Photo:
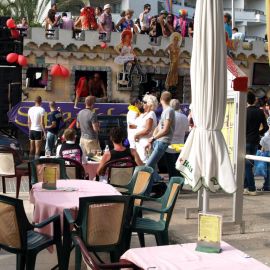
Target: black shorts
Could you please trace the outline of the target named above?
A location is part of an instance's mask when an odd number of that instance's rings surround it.
[[[42,131],[40,131],[30,130],[29,137],[29,139],[34,141],[41,140],[42,140]]]

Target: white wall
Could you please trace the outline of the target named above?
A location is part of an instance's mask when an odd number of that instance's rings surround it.
[[[143,11],[143,6],[148,3],[149,5],[150,3],[151,7],[150,16],[153,16],[158,14],[158,1],[156,0],[123,0],[124,3],[127,2],[129,3],[129,8],[134,10],[134,17],[132,18],[138,18],[140,13]],[[125,8],[122,9],[125,10]]]
[[[266,26],[264,25],[248,25],[247,29],[246,30],[246,35],[249,36],[256,36],[264,38],[266,31]]]
[[[245,9],[254,9],[262,11],[265,11],[265,0],[245,0]]]

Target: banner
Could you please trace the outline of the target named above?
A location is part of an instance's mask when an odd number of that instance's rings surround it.
[[[26,102],[21,102],[16,105],[8,112],[9,122],[12,122],[26,134],[30,133],[29,132],[28,127],[28,111],[30,107],[34,106],[34,102],[30,102],[24,101]],[[97,115],[110,115],[114,116],[123,115],[125,116],[127,113],[129,104],[125,103],[95,103],[93,111],[95,111]],[[70,102],[56,102],[56,107],[60,107],[62,110],[63,118],[64,122],[68,121],[76,118],[79,111],[84,108],[84,105],[79,103],[78,105],[80,109],[74,109],[74,103]],[[50,116],[49,102],[42,102],[42,107],[46,110],[45,117],[45,125],[47,125],[48,119],[49,114]],[[188,115],[189,111],[189,104],[181,104],[181,109],[184,114]],[[157,115],[162,113],[162,109],[156,112]]]
[[[30,107],[34,106],[34,102],[20,102],[11,109],[8,113],[9,121],[13,123],[25,133],[28,134],[28,111]],[[130,104],[124,103],[119,103],[115,104],[111,103],[98,103],[94,105],[94,111],[99,115],[126,115],[128,110],[128,105]],[[84,108],[84,104],[77,104],[81,109],[74,109],[74,104],[70,102],[56,102],[56,107],[60,107],[62,109],[63,117],[64,122],[69,121],[68,120],[76,118],[79,111]],[[45,125],[47,125],[48,117],[50,113],[49,102],[42,102],[42,107],[46,110],[45,119]]]

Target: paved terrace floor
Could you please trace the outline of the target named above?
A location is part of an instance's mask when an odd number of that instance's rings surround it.
[[[223,229],[223,240],[265,264],[270,266],[270,193],[266,193],[258,196],[244,196],[244,219],[246,223],[246,234],[240,234],[239,226],[229,225],[225,225]],[[184,192],[178,198],[170,226],[170,243],[182,243],[195,242],[197,233],[197,218],[196,214],[192,214],[189,220],[185,220],[185,207],[196,207],[196,194],[189,192]],[[229,218],[231,214],[232,200],[232,196],[221,193],[211,195],[210,207],[212,212],[222,214],[225,219]],[[52,268],[57,262],[55,253],[51,255],[46,249],[37,256],[36,269],[41,270],[47,270]],[[16,263],[16,257],[2,250],[0,252],[0,269],[7,270],[14,270]],[[33,206],[29,202],[27,179],[24,179],[21,187],[20,198],[24,200],[24,205],[28,216],[31,221]],[[7,180],[7,195],[15,197],[15,180]],[[146,246],[155,245],[154,237],[148,235],[146,238]],[[139,243],[136,234],[132,238],[131,247],[138,247]],[[74,269],[74,252],[71,256],[70,269]],[[257,179],[257,186],[260,187],[263,183]],[[1,184],[0,189],[1,192]]]

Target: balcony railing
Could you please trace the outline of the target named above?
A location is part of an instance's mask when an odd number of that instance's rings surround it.
[[[62,44],[62,50],[69,49],[71,44],[75,45],[75,51],[77,47],[78,52],[81,46],[88,46],[92,50],[95,46],[100,46],[102,42],[99,38],[99,33],[96,31],[84,31],[79,39],[75,39],[72,31],[59,29],[55,30],[56,34],[53,38],[52,36],[46,37],[44,28],[29,28],[30,34],[24,41],[25,49],[27,50],[28,45],[32,43],[36,44],[40,48],[41,45],[45,44],[49,44],[52,48],[56,45]],[[143,53],[148,50],[152,52],[153,56],[161,50],[164,51],[170,43],[170,38],[160,37],[155,40],[151,40],[151,38],[147,35],[138,34],[134,36],[134,40],[133,45],[134,49],[138,49]],[[248,44],[246,41],[245,43],[239,42],[237,49],[236,54],[243,53],[248,55],[252,53],[256,55],[266,55],[265,44],[262,38],[254,36],[249,36],[245,38],[254,40]],[[121,33],[113,32],[110,37],[110,41],[106,45],[113,48],[120,43],[120,37]],[[182,44],[181,49],[183,51],[185,51],[191,54],[192,50],[192,45],[193,41],[192,38],[185,38]],[[105,54],[107,52],[104,50]]]
[[[233,10],[240,12],[246,12],[255,13],[255,16],[256,14],[265,15],[264,11],[259,10],[255,9],[244,9],[236,8]],[[230,11],[231,13],[232,9],[230,8],[224,8],[224,11]]]

